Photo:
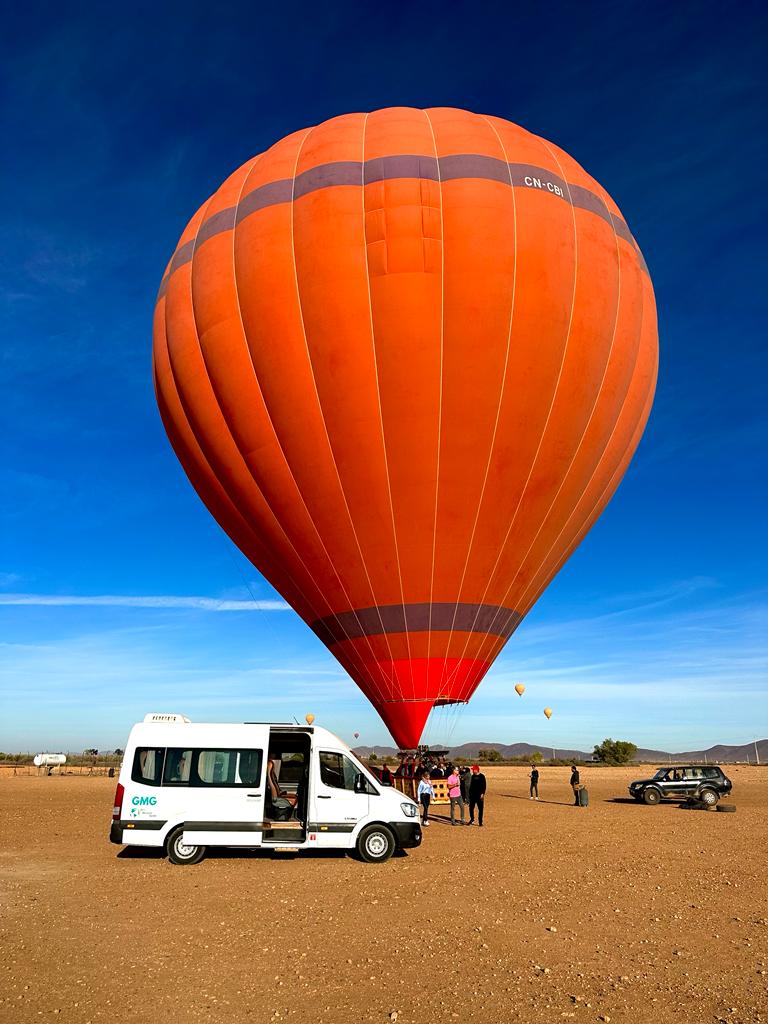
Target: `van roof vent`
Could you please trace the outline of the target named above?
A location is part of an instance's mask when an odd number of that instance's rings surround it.
[[[183,715],[178,714],[158,713],[150,713],[145,716],[143,721],[146,723],[154,722],[155,723],[190,723],[190,719]]]

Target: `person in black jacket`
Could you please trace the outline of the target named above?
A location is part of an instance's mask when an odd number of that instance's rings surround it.
[[[538,787],[539,775],[538,769],[535,765],[531,765],[530,780],[530,799],[539,799]]]
[[[471,773],[469,767],[465,765],[459,769],[459,773],[462,797],[467,806],[469,802],[469,792],[471,777]]]
[[[574,794],[574,802],[577,807],[579,805],[578,792],[580,784],[580,775],[576,765],[571,765],[571,771],[570,784]]]
[[[475,807],[477,808],[478,816],[478,826],[483,827],[484,797],[486,792],[487,786],[485,774],[481,773],[478,765],[473,765],[471,771],[471,776],[469,786],[469,826],[474,824]]]

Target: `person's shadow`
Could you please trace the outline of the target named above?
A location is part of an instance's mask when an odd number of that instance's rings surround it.
[[[573,802],[563,801],[557,801],[543,798],[539,798],[536,802],[562,806],[576,806]],[[525,801],[529,801],[531,798],[513,794],[507,794],[504,793],[500,794],[494,794],[504,798]]]

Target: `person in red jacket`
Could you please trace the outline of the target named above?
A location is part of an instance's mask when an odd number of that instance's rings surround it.
[[[475,809],[477,809],[478,817],[478,826],[483,827],[484,799],[487,787],[486,777],[480,770],[479,765],[473,765],[471,771],[471,776],[469,786],[469,826],[474,824]]]

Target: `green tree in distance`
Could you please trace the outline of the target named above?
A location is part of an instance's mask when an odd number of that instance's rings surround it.
[[[371,752],[368,758],[368,761],[374,763],[378,761],[378,757],[376,753],[375,752]]]
[[[633,760],[637,752],[636,745],[628,741],[615,741],[607,737],[602,744],[595,745],[594,750],[594,756],[604,763],[611,765],[622,765],[627,764]]]
[[[534,751],[530,756],[530,763],[539,763],[543,760],[542,753],[539,751]]]
[[[478,758],[481,760],[485,760],[491,762],[498,762],[503,759],[501,753],[494,749],[482,749],[478,751]]]

